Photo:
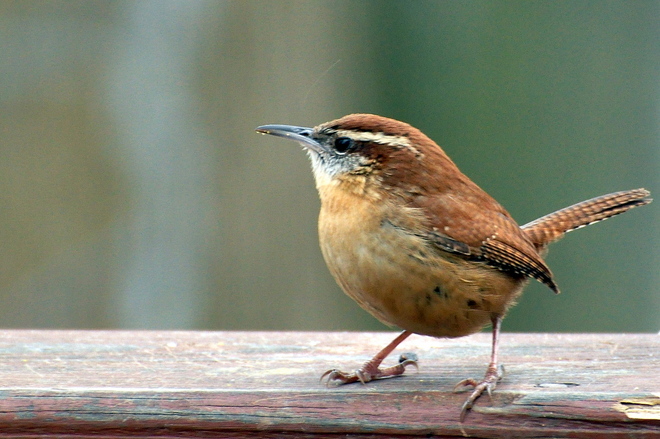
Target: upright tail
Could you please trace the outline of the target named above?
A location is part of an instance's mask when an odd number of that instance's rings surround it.
[[[633,189],[635,190],[624,191],[608,194],[578,203],[547,215],[521,226],[524,232],[537,249],[542,249],[551,243],[561,238],[566,233],[625,212],[635,207],[651,203],[650,192],[644,189]]]

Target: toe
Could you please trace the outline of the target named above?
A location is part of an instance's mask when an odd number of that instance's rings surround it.
[[[331,383],[340,385],[350,383],[361,380],[355,373],[349,373],[343,372],[337,369],[330,369],[323,374],[320,378],[321,383],[325,380],[325,384],[329,387]]]
[[[457,393],[465,391],[464,387],[477,387],[478,383],[479,382],[474,379],[470,378],[469,379],[465,379],[456,384],[453,389],[453,393]]]

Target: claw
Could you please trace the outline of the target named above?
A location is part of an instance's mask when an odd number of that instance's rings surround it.
[[[356,371],[353,373],[349,373],[343,372],[337,369],[330,369],[323,374],[320,378],[321,383],[322,381],[327,378],[325,382],[326,386],[329,387],[331,382],[335,382],[338,384],[346,384],[358,381],[358,380],[363,382],[363,384],[365,383],[360,377],[358,371]]]
[[[351,373],[341,371],[337,369],[332,369],[325,372],[320,379],[321,383],[325,378],[327,387],[332,381],[340,385],[360,381],[363,385],[373,380],[395,377],[403,374],[407,366],[413,366],[418,369],[417,358],[415,354],[406,354],[406,356],[402,355],[397,365],[381,369],[371,361],[366,363],[359,369]]]
[[[399,364],[412,365],[419,369],[418,367],[417,360],[418,362],[418,357],[415,353],[409,352],[405,352],[407,353],[402,353],[399,357],[398,362]]]
[[[496,389],[497,384],[502,378],[503,374],[497,366],[491,364],[488,369],[484,378],[481,382],[471,378],[462,380],[455,386],[453,391],[456,392],[461,387],[471,386],[475,388],[461,407],[460,418],[460,423],[464,422],[467,412],[472,409],[476,400],[486,391],[489,397],[492,398],[492,391]]]
[[[481,382],[471,378],[460,381],[454,388],[454,393],[459,388],[469,386],[474,387],[473,391],[461,407],[460,418],[460,423],[464,422],[467,412],[473,407],[476,400],[483,394],[485,389],[490,397],[492,396],[492,391],[496,388],[497,384],[502,378],[504,369],[498,367],[498,343],[502,317],[498,315],[492,315],[491,320],[493,326],[492,331],[492,342],[491,359],[483,380]]]
[[[474,379],[470,378],[469,379],[465,379],[461,381],[455,385],[452,391],[454,393],[458,393],[462,391],[463,390],[459,390],[460,388],[469,386],[474,387],[478,386],[478,382]]]
[[[337,369],[330,369],[323,374],[320,379],[321,382],[327,378],[326,385],[329,386],[331,381],[340,384],[346,384],[359,381],[363,384],[373,380],[398,376],[404,373],[407,366],[412,365],[418,368],[417,363],[417,356],[412,353],[406,353],[401,355],[397,365],[381,369],[379,366],[386,357],[404,340],[413,333],[407,331],[403,331],[389,344],[359,369],[351,373],[343,372]]]

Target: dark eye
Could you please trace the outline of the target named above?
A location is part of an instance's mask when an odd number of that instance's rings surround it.
[[[334,144],[335,150],[340,153],[346,153],[351,147],[353,143],[351,139],[347,137],[339,137],[335,139]]]

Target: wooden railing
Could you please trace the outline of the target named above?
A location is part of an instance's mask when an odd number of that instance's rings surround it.
[[[253,438],[310,437],[514,437],[660,438],[660,335],[645,334],[502,334],[500,354],[506,374],[491,398],[483,396],[461,424],[458,413],[466,394],[452,393],[453,385],[465,377],[482,377],[488,360],[490,337],[487,333],[449,341],[413,335],[385,364],[396,362],[398,353],[415,352],[419,358],[419,370],[409,369],[403,377],[327,388],[318,379],[329,368],[355,369],[391,340],[395,333],[72,331],[9,330],[0,332],[0,438],[15,437],[248,437]]]

